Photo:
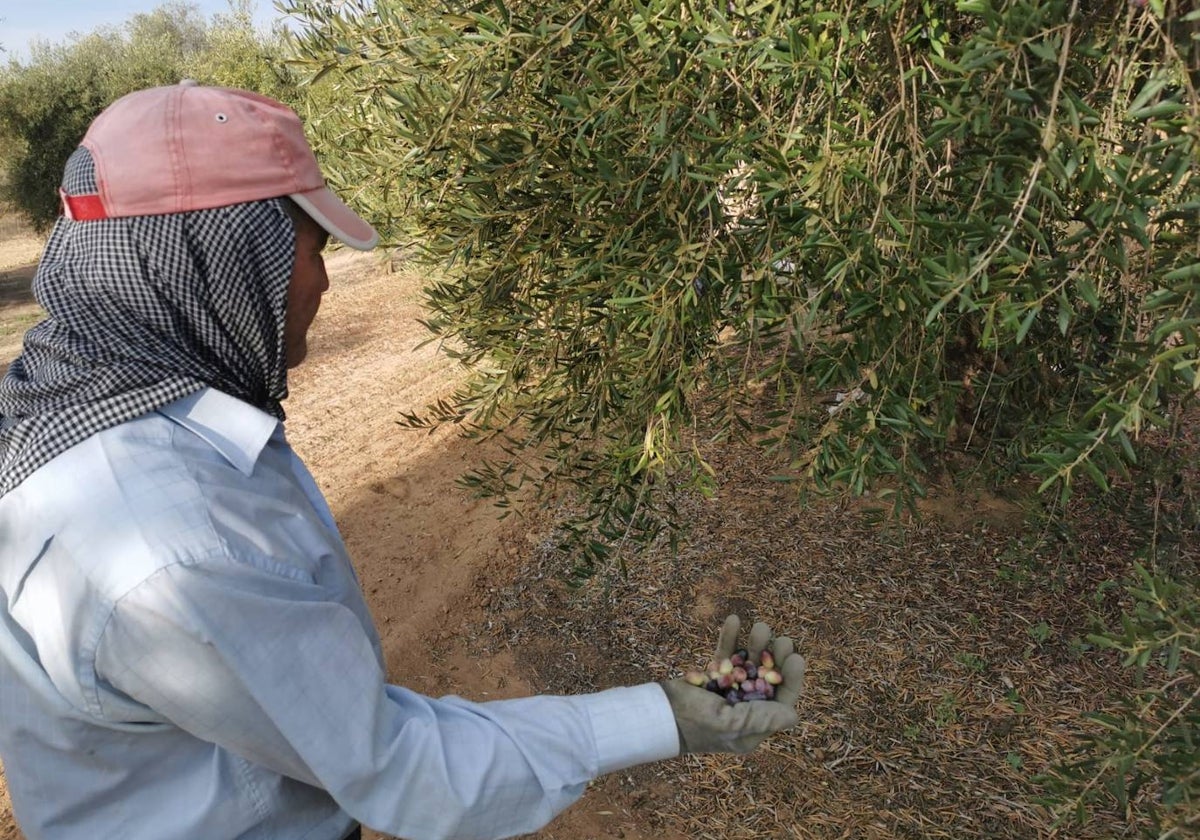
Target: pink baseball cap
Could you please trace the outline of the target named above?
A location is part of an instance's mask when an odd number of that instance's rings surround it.
[[[327,188],[298,116],[285,105],[267,97],[243,90],[202,86],[188,79],[178,85],[136,91],[115,101],[94,120],[81,143],[90,153],[95,166],[96,195],[62,195],[65,216],[77,221],[186,212],[284,196],[288,196],[330,234],[350,247],[368,251],[378,243],[377,232]]]

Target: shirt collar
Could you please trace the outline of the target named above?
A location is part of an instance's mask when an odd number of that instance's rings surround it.
[[[202,438],[244,474],[250,475],[261,452],[280,424],[274,417],[229,395],[210,387],[201,390],[159,408],[160,413]]]

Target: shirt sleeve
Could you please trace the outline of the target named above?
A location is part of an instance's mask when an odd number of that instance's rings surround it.
[[[603,773],[679,754],[674,718],[661,688],[654,683],[576,696],[543,696],[478,704],[456,697],[433,699],[386,682],[364,628],[350,609],[327,596],[320,586],[247,566],[216,562],[169,565],[118,601],[97,648],[97,676],[193,735],[271,769],[328,791],[347,813],[372,828],[403,837],[497,838],[535,831],[578,798],[590,780]]]

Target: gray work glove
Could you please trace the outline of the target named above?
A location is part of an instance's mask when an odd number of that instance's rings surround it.
[[[771,646],[777,668],[783,676],[783,682],[776,688],[774,700],[745,701],[730,706],[722,696],[678,679],[661,682],[676,720],[682,753],[747,753],[772,734],[797,725],[798,717],[794,707],[802,690],[805,671],[805,659],[795,652],[791,638],[779,637]],[[726,620],[720,634],[715,657],[717,661],[731,656],[735,649],[741,625],[739,617],[731,614]],[[765,623],[759,622],[752,627],[746,648],[752,660],[757,661],[759,653],[771,643],[771,630]]]

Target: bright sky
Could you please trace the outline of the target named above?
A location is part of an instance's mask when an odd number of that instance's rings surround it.
[[[65,40],[70,32],[86,33],[104,25],[119,26],[136,14],[151,11],[163,4],[162,0],[23,0],[1,0],[0,5],[0,43],[6,52],[0,56],[0,60],[11,57],[21,60],[27,59],[29,42],[34,39],[42,39],[57,43]],[[271,0],[252,0],[257,25],[266,27],[279,16]],[[229,0],[185,0],[200,9],[202,15],[206,17],[229,10]]]

